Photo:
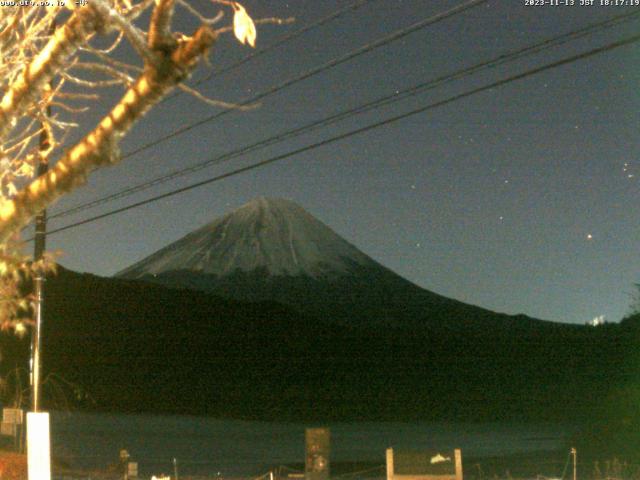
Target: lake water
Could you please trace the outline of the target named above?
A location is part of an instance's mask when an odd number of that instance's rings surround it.
[[[146,475],[172,472],[172,459],[176,457],[181,474],[233,476],[256,476],[266,473],[269,468],[281,465],[300,464],[304,459],[304,432],[307,427],[327,426],[331,428],[331,462],[362,461],[385,463],[385,448],[410,449],[443,449],[461,448],[465,457],[487,456],[559,449],[572,429],[567,426],[552,424],[497,424],[413,423],[373,422],[314,424],[241,421],[182,416],[121,415],[66,413],[53,413],[51,417],[52,450],[54,456],[69,462],[77,468],[101,468],[116,463],[120,449],[125,448],[130,452],[131,460],[139,462],[140,473]]]

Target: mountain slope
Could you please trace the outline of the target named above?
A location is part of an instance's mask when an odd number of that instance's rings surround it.
[[[119,278],[140,279],[175,287],[191,288],[242,301],[276,301],[323,319],[351,323],[405,325],[430,323],[469,324],[472,328],[480,322],[484,328],[496,322],[536,323],[524,316],[510,317],[459,302],[418,287],[370,258],[296,204],[288,200],[259,198],[193,232],[117,274]]]
[[[439,327],[426,329],[372,328],[326,323],[273,303],[240,303],[185,289],[178,290],[138,281],[110,279],[60,269],[59,274],[47,280],[43,340],[44,369],[83,387],[98,402],[95,406],[84,403],[84,407],[110,411],[201,414],[242,418],[316,420],[342,419],[433,420],[579,419],[613,387],[638,376],[636,365],[625,362],[637,339],[617,329],[600,329],[538,322],[530,329],[515,329],[506,324],[486,329]],[[29,343],[5,335],[0,336],[3,354],[12,362],[19,358],[25,366]]]

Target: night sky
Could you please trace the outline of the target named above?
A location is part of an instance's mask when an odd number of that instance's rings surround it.
[[[627,314],[636,282],[640,282],[639,234],[640,176],[640,46],[635,43],[498,87],[245,173],[49,237],[49,248],[63,250],[62,265],[107,277],[202,225],[260,195],[291,198],[374,259],[426,289],[492,310],[564,322],[583,323],[601,315],[614,322]],[[639,12],[640,6],[580,6],[526,6],[524,0],[495,0],[413,33],[266,97],[253,111],[235,111],[126,159],[121,165],[94,173],[87,185],[50,208],[50,215],[185,166],[192,165],[310,122],[616,15]],[[239,102],[409,25],[466,2],[462,0],[372,0],[336,19],[198,86],[202,94],[229,102]],[[507,64],[502,65],[212,167],[122,199],[51,221],[52,229],[311,144],[638,33],[640,16],[632,21]],[[244,4],[252,17],[296,17],[295,24],[258,26],[258,49],[354,2],[350,0],[245,0]],[[130,132],[121,149],[125,153],[184,126],[221,111],[183,94],[161,104]],[[212,67],[199,69],[190,84],[253,53],[226,34],[220,39],[211,58]],[[88,129],[114,98],[109,93],[84,124]],[[212,16],[218,9],[205,1],[191,3]],[[176,29],[191,30],[181,12]]]

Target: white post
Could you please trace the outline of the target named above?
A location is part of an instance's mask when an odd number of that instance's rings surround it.
[[[461,450],[459,449],[455,449],[454,452],[455,460],[455,464],[456,480],[463,480],[463,470],[462,461]]]
[[[393,448],[387,448],[386,453],[386,466],[387,480],[393,480],[394,476],[394,465],[393,452]]]
[[[50,437],[49,414],[45,412],[27,412],[27,444],[28,476],[29,480],[51,480],[50,447]]]

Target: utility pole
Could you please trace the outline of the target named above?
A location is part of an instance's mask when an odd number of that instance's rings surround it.
[[[571,454],[573,458],[573,480],[577,480],[577,452],[576,448],[572,448],[571,450]]]
[[[31,407],[31,412],[38,412],[40,408],[41,391],[41,333],[43,317],[43,301],[45,276],[42,269],[37,269],[34,280],[34,295],[35,299],[34,312],[34,325],[31,341]],[[46,233],[47,213],[45,208],[35,216],[34,252],[33,261],[37,262],[42,260],[46,247]],[[51,148],[51,138],[44,119],[41,123],[42,129],[39,136],[39,159],[36,170],[36,179],[48,172],[48,160],[47,155]],[[47,104],[45,112],[45,118],[51,117],[51,106]],[[54,19],[51,23],[49,30],[51,35],[55,32],[56,24]]]
[[[37,270],[34,280],[34,294],[35,298],[34,315],[34,326],[32,334],[31,351],[31,384],[32,388],[31,397],[31,411],[38,412],[40,408],[41,366],[41,334],[43,311],[43,294],[45,278],[44,274],[41,270]],[[42,259],[46,246],[46,222],[47,220],[46,209],[43,209],[35,218],[34,254],[33,259],[36,262]],[[44,154],[50,147],[50,138],[43,124],[43,128],[39,138],[39,149],[41,153],[40,160],[37,165],[36,176],[38,177],[44,174],[48,171],[48,162]],[[50,115],[50,107],[47,107],[47,116]]]
[[[34,325],[31,341],[31,401],[31,412],[38,412],[40,408],[41,391],[41,332],[43,317],[43,302],[45,275],[41,268],[36,273],[34,280],[34,294],[35,298],[34,315]],[[47,156],[52,146],[49,131],[45,122],[51,115],[51,107],[48,102],[45,111],[45,120],[41,122],[41,131],[39,137],[39,160],[36,170],[36,179],[48,172],[48,160]],[[46,247],[46,231],[47,213],[45,208],[35,216],[34,254],[33,261],[37,262],[42,260]],[[54,18],[49,25],[49,35],[53,35],[56,30],[56,22]]]
[[[40,411],[41,387],[41,332],[43,317],[43,295],[45,276],[43,269],[36,267],[34,271],[34,326],[32,331],[31,346],[31,411],[27,413],[27,425],[26,435],[28,476],[29,480],[51,480],[50,441],[50,427],[49,414]],[[46,106],[45,117],[41,122],[41,130],[39,138],[39,160],[36,170],[36,176],[39,177],[48,171],[48,154],[51,148],[52,139],[49,134],[47,120],[51,113],[50,106]],[[46,245],[46,210],[42,210],[35,218],[35,232],[34,263],[42,260]],[[51,31],[55,29],[55,23],[51,24]]]

